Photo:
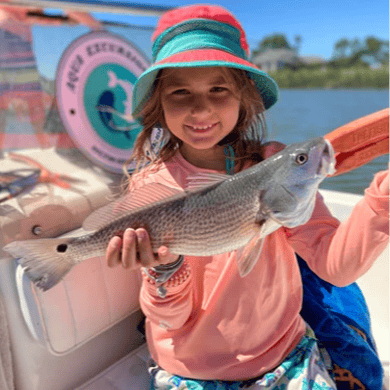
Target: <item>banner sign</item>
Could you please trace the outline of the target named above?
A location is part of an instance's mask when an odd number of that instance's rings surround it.
[[[56,77],[56,94],[58,109],[66,130],[77,146],[90,160],[111,172],[122,173],[122,166],[131,155],[135,140],[141,129],[140,124],[131,116],[132,106],[132,92],[134,83],[140,74],[149,67],[150,63],[146,56],[134,45],[120,36],[104,31],[98,31],[86,34],[78,38],[70,44],[64,52],[58,65]]]

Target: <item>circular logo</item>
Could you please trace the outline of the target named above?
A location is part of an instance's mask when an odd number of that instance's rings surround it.
[[[132,116],[132,93],[134,84],[140,74],[148,68],[150,64],[145,55],[129,42],[123,38],[108,32],[90,32],[80,37],[71,43],[62,55],[57,71],[56,80],[56,95],[60,116],[68,133],[79,149],[91,160],[109,171],[121,174],[123,165],[131,155],[135,140],[142,127]]]

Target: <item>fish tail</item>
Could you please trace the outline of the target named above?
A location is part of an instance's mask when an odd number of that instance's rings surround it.
[[[40,240],[17,241],[10,243],[2,249],[7,252],[15,258],[20,259],[19,262],[24,268],[27,276],[35,285],[45,291],[49,289],[55,285],[72,269],[76,262],[71,256],[65,253],[67,248],[71,241],[70,239],[38,239]]]

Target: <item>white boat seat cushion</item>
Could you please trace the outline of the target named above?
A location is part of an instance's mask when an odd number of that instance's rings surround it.
[[[44,344],[53,354],[63,354],[84,343],[120,321],[139,308],[138,298],[141,279],[138,271],[129,271],[121,267],[111,269],[107,267],[106,260],[102,257],[88,259],[73,268],[62,282],[45,292],[35,288],[26,277],[20,266],[15,269],[16,283],[23,317],[32,336]],[[108,203],[112,195],[103,177],[86,169],[81,169],[56,153],[54,149],[23,150],[24,154],[38,161],[53,172],[63,173],[82,180],[74,190],[64,189],[50,183],[39,183],[18,197],[4,203],[0,206],[0,257],[6,256],[1,248],[11,241],[20,240],[36,239],[33,233],[34,226],[40,226],[42,238],[77,234],[84,219],[94,210]],[[6,171],[22,168],[26,168],[26,164],[6,158],[2,162],[2,170]]]
[[[139,293],[141,280],[138,271],[132,271],[126,270],[122,267],[108,268],[104,257],[87,259],[78,265],[58,284],[46,292],[36,288],[28,281],[19,265],[16,274],[16,279],[22,314],[33,337],[44,344],[53,354],[60,354],[68,352],[86,342],[117,323],[135,311],[139,309]]]

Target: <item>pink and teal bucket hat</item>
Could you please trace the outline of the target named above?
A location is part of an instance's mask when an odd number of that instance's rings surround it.
[[[244,70],[255,83],[264,101],[265,109],[269,108],[278,100],[278,87],[276,83],[267,73],[262,71],[249,61],[249,47],[247,43],[244,30],[236,18],[228,11],[222,7],[209,5],[193,5],[175,9],[166,13],[162,16],[152,37],[153,47],[153,64],[138,79],[134,86],[133,93],[133,115],[137,115],[151,95],[154,82],[160,70],[166,68],[199,67],[230,67]]]

